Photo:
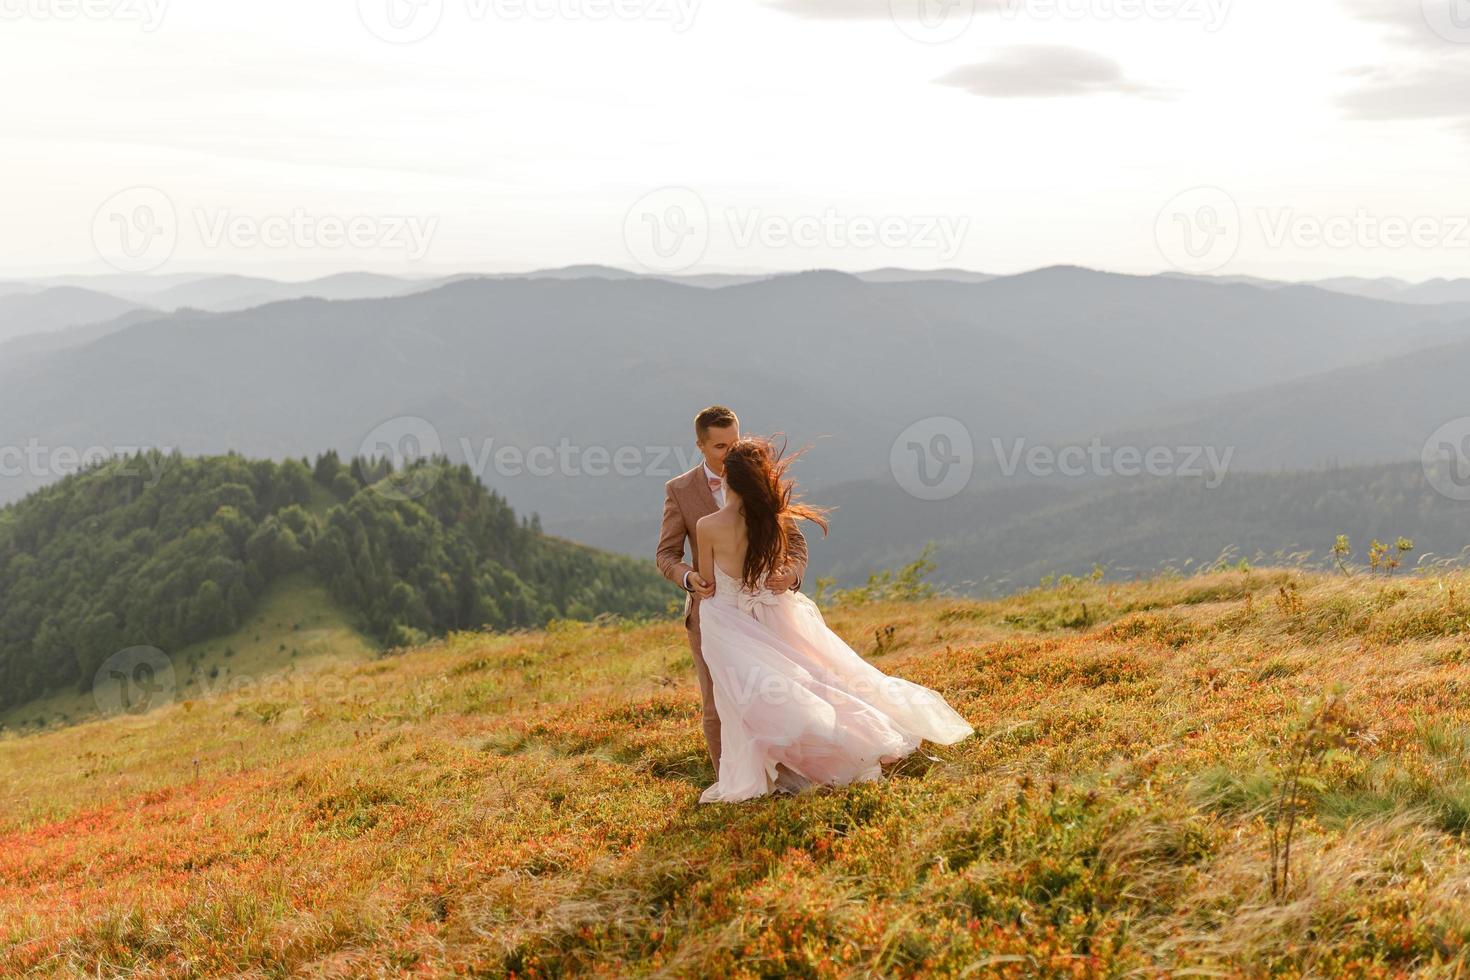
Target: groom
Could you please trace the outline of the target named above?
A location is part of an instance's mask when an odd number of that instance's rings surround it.
[[[698,520],[725,505],[723,481],[725,454],[740,437],[738,418],[725,406],[712,406],[701,411],[695,418],[696,443],[703,456],[703,464],[667,482],[656,562],[660,573],[686,591],[685,621],[700,687],[703,707],[703,730],[710,756],[718,775],[720,758],[720,720],[716,708],[711,675],[702,655],[698,603],[714,594],[714,569],[701,569],[684,561],[686,539],[693,559],[697,564],[699,552],[695,531]],[[807,561],[807,542],[793,520],[787,519],[790,548],[790,564],[769,574],[765,583],[773,593],[799,589]]]

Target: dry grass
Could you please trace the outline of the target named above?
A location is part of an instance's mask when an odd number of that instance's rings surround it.
[[[711,808],[694,802],[713,776],[703,751],[691,661],[678,625],[556,625],[544,634],[462,635],[371,663],[322,666],[291,690],[236,692],[131,717],[0,740],[0,975],[77,976],[639,975],[862,976],[1468,975],[1470,925],[1470,576],[1344,578],[1260,569],[1126,584],[1072,582],[990,603],[942,599],[838,608],[828,621],[867,656],[881,636],[883,669],[938,689],[978,727],[974,739],[907,759],[886,782]],[[1282,766],[1309,703],[1336,687],[1346,699],[1347,740],[1307,776],[1287,895],[1271,900],[1268,821]]]

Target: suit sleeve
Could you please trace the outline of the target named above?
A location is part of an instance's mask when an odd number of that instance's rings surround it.
[[[664,505],[656,561],[659,572],[667,579],[684,590],[683,578],[692,567],[684,561],[685,543],[688,536],[688,529],[682,513],[674,499],[672,487],[666,485],[666,497]]]

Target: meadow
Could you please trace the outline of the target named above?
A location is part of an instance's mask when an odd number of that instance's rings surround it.
[[[830,625],[884,670],[939,690],[978,730],[958,746],[926,746],[876,782],[724,806],[695,803],[713,777],[698,728],[698,690],[681,624],[664,621],[553,622],[545,631],[465,633],[376,656],[303,661],[289,676],[201,695],[193,688],[158,710],[0,737],[0,976],[1016,976],[1460,976],[1470,972],[1470,574],[1443,570],[1389,576],[1240,568],[1122,583],[1067,577],[998,601],[851,593],[825,610]]]

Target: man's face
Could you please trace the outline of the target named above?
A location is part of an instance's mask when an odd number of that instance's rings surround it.
[[[707,429],[704,438],[697,443],[710,470],[723,477],[725,457],[732,445],[740,439],[738,423],[723,427],[713,426]]]

